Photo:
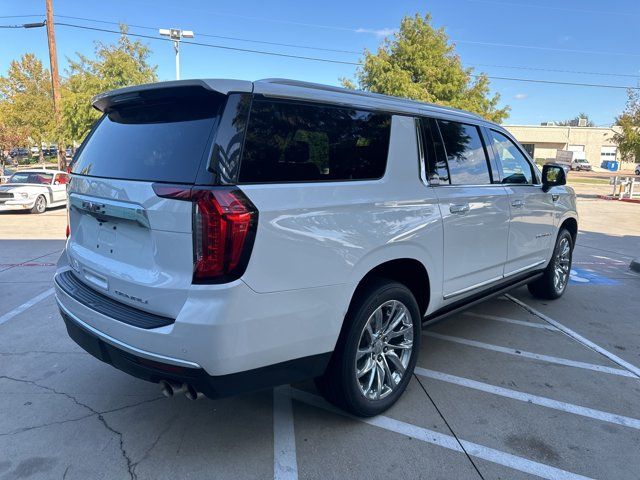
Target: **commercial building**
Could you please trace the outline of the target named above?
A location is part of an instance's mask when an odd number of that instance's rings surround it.
[[[621,160],[618,155],[616,144],[613,139],[615,134],[621,132],[621,128],[617,126],[607,127],[559,126],[550,124],[542,125],[503,125],[507,130],[520,142],[530,155],[541,163],[549,159],[555,159],[557,150],[565,150],[585,152],[585,157],[592,166],[600,166],[603,161],[612,160]]]

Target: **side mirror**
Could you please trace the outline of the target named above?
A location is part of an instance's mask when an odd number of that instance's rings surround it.
[[[542,171],[542,188],[544,192],[548,191],[551,187],[565,185],[566,183],[566,174],[564,169],[562,166],[555,164],[544,164]]]

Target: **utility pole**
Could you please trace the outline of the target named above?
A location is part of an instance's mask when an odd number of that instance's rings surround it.
[[[46,24],[48,43],[50,62],[51,75],[53,98],[56,133],[59,133],[61,126],[61,105],[60,82],[58,67],[54,25],[53,0],[46,0]],[[66,167],[66,159],[64,146],[61,142],[57,142],[58,156],[58,168],[62,170]]]
[[[194,38],[194,34],[193,31],[187,30],[183,30],[175,28],[169,29],[159,29],[159,34],[162,36],[168,36],[173,42],[175,54],[176,80],[180,80],[180,68],[179,51],[180,41],[184,38]]]

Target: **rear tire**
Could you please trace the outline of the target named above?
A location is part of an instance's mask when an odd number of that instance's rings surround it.
[[[573,238],[568,230],[562,229],[558,235],[552,257],[542,276],[538,279],[528,284],[529,292],[535,297],[543,299],[556,299],[562,296],[569,282],[571,267],[573,247]]]
[[[321,393],[327,400],[354,415],[362,417],[374,416],[383,412],[393,405],[403,393],[412,376],[420,347],[421,316],[417,302],[409,289],[400,283],[386,279],[374,279],[361,288],[353,300],[344,321],[344,326],[328,367],[323,376],[316,378],[316,385]]]
[[[43,195],[39,195],[36,199],[33,206],[30,211],[33,214],[41,214],[45,212],[46,210],[46,200],[44,196]]]

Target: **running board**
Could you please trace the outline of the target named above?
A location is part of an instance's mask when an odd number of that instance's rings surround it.
[[[446,306],[439,310],[429,315],[424,317],[422,325],[428,326],[438,322],[450,316],[463,311],[473,306],[512,290],[537,279],[543,275],[543,270],[538,272],[528,273],[523,276],[520,275],[514,278],[509,282],[494,286],[471,296]]]

